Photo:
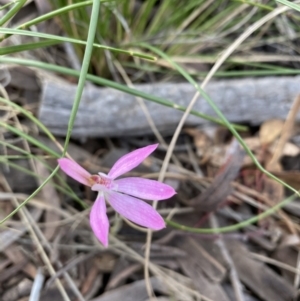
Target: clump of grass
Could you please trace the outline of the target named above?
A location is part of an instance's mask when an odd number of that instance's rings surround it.
[[[185,2],[178,0],[167,0],[163,1],[153,0],[144,1],[140,0],[125,0],[121,1],[105,1],[101,8],[101,15],[97,27],[95,42],[101,44],[124,49],[140,49],[140,43],[145,43],[159,48],[175,61],[186,68],[189,73],[201,77],[205,76],[207,71],[221,53],[226,48],[250,25],[277,7],[275,1],[247,1],[241,0],[231,1],[215,0],[217,1],[195,0]],[[293,11],[288,14],[280,17],[260,29],[230,60],[224,63],[218,76],[245,76],[292,73],[296,63],[286,61],[288,56],[292,57],[293,39],[299,36],[299,17]],[[156,63],[137,60],[119,53],[108,54],[104,55],[101,51],[93,50],[91,64],[94,74],[107,77],[116,71],[110,63],[115,59],[120,61],[135,82],[147,79],[146,74],[160,74],[157,80],[164,76],[172,76],[172,66],[164,60],[160,60]],[[84,6],[57,17],[64,31],[71,37],[85,39],[87,34],[90,12],[89,6]],[[53,8],[61,8],[71,3],[67,0],[53,1]],[[78,56],[82,58],[84,47],[76,44],[75,48]],[[82,2],[79,0],[72,0],[73,4]]]

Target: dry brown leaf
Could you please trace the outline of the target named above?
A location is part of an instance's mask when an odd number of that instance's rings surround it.
[[[279,119],[272,119],[265,122],[261,125],[259,133],[259,137],[261,145],[268,145],[273,142],[274,142],[277,137],[281,134],[284,125],[284,121]]]
[[[216,209],[226,198],[231,192],[232,188],[230,184],[236,177],[239,172],[241,166],[245,155],[245,153],[236,140],[234,140],[227,149],[226,160],[225,164],[220,168],[216,176],[210,186],[203,192],[201,194],[190,200],[189,204],[194,207],[197,211],[206,212],[212,211]]]
[[[296,289],[289,283],[271,269],[264,264],[252,258],[251,255],[244,245],[240,242],[231,240],[232,241],[227,241],[227,246],[235,263],[236,268],[238,272],[239,276],[243,283],[253,291],[257,295],[263,300],[270,301],[287,301],[292,300],[296,297],[297,293]]]
[[[263,178],[263,188],[262,193],[268,197],[272,202],[272,205],[275,204],[279,203],[284,197],[284,189],[283,185],[272,179],[264,175]],[[280,172],[282,171],[282,167],[280,163],[278,162],[273,162],[271,167],[270,165],[270,161],[272,161],[272,156],[270,152],[266,152],[265,155],[265,168],[270,171],[273,172],[275,171]]]
[[[137,264],[133,264],[123,257],[120,257],[116,263],[114,269],[111,274],[110,277],[109,281],[106,287],[106,291],[109,290],[113,289],[117,287],[125,284],[127,278],[135,272],[141,269],[142,265],[138,263]]]
[[[17,244],[14,244],[10,246],[10,248],[5,250],[4,252],[7,257],[16,265],[21,264],[19,263],[24,263],[24,264],[20,266],[20,270],[21,270],[26,274],[33,279],[34,279],[37,272],[36,269],[36,267],[31,263],[29,261],[21,251]]]
[[[226,274],[226,268],[221,264],[209,253],[193,238],[187,237],[182,239],[178,245],[181,249],[187,253],[184,259],[193,258],[194,264],[194,269],[201,269],[206,278],[215,283],[220,283],[225,278]]]
[[[99,281],[100,280],[96,278],[100,276],[101,280],[100,278],[101,281],[103,276],[102,274],[99,274],[99,270],[97,266],[95,264],[88,269],[87,274],[82,284],[81,289],[81,293],[86,297],[88,293],[91,298],[93,296],[90,296],[91,289],[92,289],[95,283]]]
[[[108,253],[104,253],[103,255],[98,257],[95,259],[95,263],[100,271],[106,273],[111,272],[113,269],[117,260],[117,258],[112,254]]]
[[[274,180],[267,177],[266,177],[264,181],[264,183],[263,194],[264,194],[271,200],[276,204],[283,200],[284,196],[284,189],[283,185]]]
[[[181,268],[187,276],[191,278],[196,289],[203,295],[208,298],[212,300],[225,301],[229,301],[229,300],[221,285],[218,281],[213,281],[207,277],[207,272],[210,274],[213,270],[210,268],[212,267],[210,262],[207,263],[206,267],[202,266],[206,260],[201,253],[192,246],[187,245],[185,242],[181,243],[180,241],[180,246],[190,255],[185,258],[182,258],[178,260],[180,264]],[[215,263],[216,261],[221,268],[222,266],[218,261],[214,259]],[[208,271],[204,271],[204,269],[208,269]],[[197,242],[194,243],[197,244]]]
[[[279,246],[279,248],[283,248],[292,246],[296,246],[300,244],[300,239],[299,235],[285,233]]]
[[[33,282],[27,278],[25,278],[19,282],[15,285],[7,290],[1,297],[1,301],[10,301],[21,300],[19,299],[25,296],[28,296],[32,288],[32,284]]]
[[[287,247],[279,248],[272,254],[272,258],[273,258],[283,263],[292,267],[296,267],[297,266],[297,262],[298,254],[297,250],[291,247],[285,246]],[[290,283],[294,282],[295,275],[294,273],[283,268],[280,269],[280,270],[283,277],[285,279]]]
[[[245,144],[246,144],[249,149],[254,152],[255,151],[257,151],[261,146],[260,138],[258,137],[248,137],[243,139]]]
[[[277,161],[278,162],[283,153],[284,148],[290,137],[293,130],[297,114],[299,110],[300,104],[300,93],[295,99],[292,105],[288,114],[285,122],[282,129],[281,134],[276,147],[272,158],[269,164],[270,167],[274,165]]]
[[[193,137],[194,143],[194,144],[196,147],[197,151],[197,155],[200,157],[204,156],[204,155],[210,147],[212,144],[212,142],[208,135],[201,130],[197,128],[188,128],[184,131],[188,134]]]
[[[282,155],[285,156],[289,156],[293,157],[299,155],[300,151],[299,147],[294,144],[290,142],[287,142],[284,146],[282,151]],[[273,152],[273,155],[275,151],[277,146],[277,143],[275,143],[271,145],[269,149],[272,154]]]

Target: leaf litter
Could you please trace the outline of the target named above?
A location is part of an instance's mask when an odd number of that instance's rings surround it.
[[[147,300],[148,296],[143,275],[145,231],[123,220],[109,208],[107,212],[111,227],[110,234],[111,244],[104,250],[90,231],[88,216],[96,194],[60,172],[26,207],[24,214],[18,213],[4,224],[0,231],[0,294],[3,301],[26,300],[40,296],[40,300],[65,300],[66,296],[71,300]],[[300,205],[297,199],[286,208],[243,229],[227,233],[199,234],[186,232],[170,227],[154,233],[150,259],[151,283],[158,300],[273,300],[293,300],[298,296],[299,278],[299,229]],[[224,128],[212,125],[198,128],[186,128],[180,138],[174,153],[176,160],[171,163],[167,172],[166,183],[176,188],[177,194],[167,201],[159,203],[158,212],[165,217],[183,225],[199,228],[214,228],[232,225],[255,216],[279,202],[290,194],[277,183],[265,177],[255,166],[243,150]],[[1,171],[0,214],[2,219],[15,208],[16,202],[21,202],[34,191],[55,165],[55,160],[45,152],[27,143],[10,132],[2,131],[4,141],[36,155],[34,159],[22,156],[18,150],[8,147],[1,150],[10,160],[2,158]],[[299,146],[291,141],[297,133],[293,118],[298,110],[299,97],[297,98],[286,120],[270,120],[261,125],[258,131],[243,133],[245,141],[262,165],[279,177],[296,187],[300,187],[299,172],[293,166],[299,166]],[[69,155],[92,174],[99,171],[107,173],[115,161],[131,150],[154,143],[152,136],[131,138],[74,140],[69,146]],[[127,175],[156,179],[165,153],[164,147],[159,146],[157,152]],[[35,129],[34,124],[13,110],[10,116],[4,116],[11,125],[23,127],[35,138],[51,149],[58,151],[57,146]],[[22,104],[33,109],[38,107],[24,96]],[[15,81],[13,91],[8,84],[9,97],[13,97],[19,82]],[[77,202],[78,197],[87,207]],[[29,78],[35,73],[27,73]],[[20,84],[20,91],[25,87]],[[39,176],[34,177],[29,171]]]
[[[0,227],[0,300],[7,301],[44,300],[142,301],[149,300],[143,275],[145,232],[121,219],[109,207],[107,211],[111,227],[111,244],[106,250],[98,243],[89,227],[88,215],[96,195],[88,189],[60,173],[21,211]],[[300,203],[297,199],[283,210],[244,228],[230,233],[198,234],[186,232],[170,227],[155,233],[151,246],[150,269],[152,275],[150,281],[158,300],[177,300],[181,301],[198,300],[252,300],[264,300],[268,301],[295,300],[298,295],[300,270],[299,241]],[[166,177],[166,183],[175,187],[178,194],[168,201],[159,204],[158,210],[162,215],[183,225],[199,228],[213,228],[231,225],[253,217],[279,202],[289,194],[281,185],[265,177],[224,128],[209,125],[197,128],[185,128],[175,149],[176,160],[170,164]],[[56,159],[12,133],[1,129],[1,140],[35,155],[34,160],[21,155],[20,151],[1,145],[0,214],[1,220],[37,188],[55,166]],[[275,119],[263,123],[257,132],[243,133],[245,141],[262,165],[294,187],[300,187],[299,158],[299,146],[291,141],[297,141],[297,127],[294,123],[299,104],[299,96],[295,101],[286,121]],[[71,143],[68,150],[71,157],[90,172],[108,172],[114,162],[128,152],[155,142],[152,135],[145,137],[110,139],[88,139]],[[3,68],[1,81],[9,99],[18,103],[36,115],[41,84],[33,70],[22,67]],[[14,110],[1,107],[1,119],[29,134],[49,148],[59,152],[58,146],[37,131],[36,125]],[[157,152],[128,174],[156,180],[166,151],[161,145]],[[39,11],[48,11],[41,1],[36,1]],[[51,59],[47,52],[41,51],[40,55]],[[57,30],[54,26],[45,28],[49,31]],[[78,199],[82,200],[87,206],[83,208]],[[66,63],[67,59],[62,56],[61,63]],[[57,139],[58,144],[63,145],[63,140]],[[171,137],[165,136],[167,143]]]

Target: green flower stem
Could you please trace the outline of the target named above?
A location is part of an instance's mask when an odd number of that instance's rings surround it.
[[[175,228],[180,230],[194,233],[205,234],[222,233],[235,231],[239,229],[244,228],[261,220],[275,213],[275,212],[294,200],[298,195],[295,194],[290,197],[284,200],[271,208],[256,216],[239,223],[229,226],[217,228],[211,229],[213,228],[195,228],[182,225],[175,222],[167,219],[165,220],[167,224]]]

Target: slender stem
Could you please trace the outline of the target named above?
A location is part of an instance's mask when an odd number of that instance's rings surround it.
[[[45,180],[32,194],[17,207],[9,214],[3,219],[0,221],[0,225],[2,224],[15,214],[24,206],[35,196],[39,193],[42,189],[52,178],[55,175],[59,168],[59,166],[57,166],[53,171]]]
[[[84,86],[87,76],[88,69],[90,62],[91,57],[93,48],[93,43],[95,36],[99,15],[100,7],[100,0],[94,0],[93,3],[91,15],[91,19],[88,33],[86,49],[84,55],[78,83],[73,107],[72,108],[71,115],[69,120],[67,133],[64,146],[63,156],[66,154],[68,145],[70,140],[75,120],[78,109],[83,91]]]

